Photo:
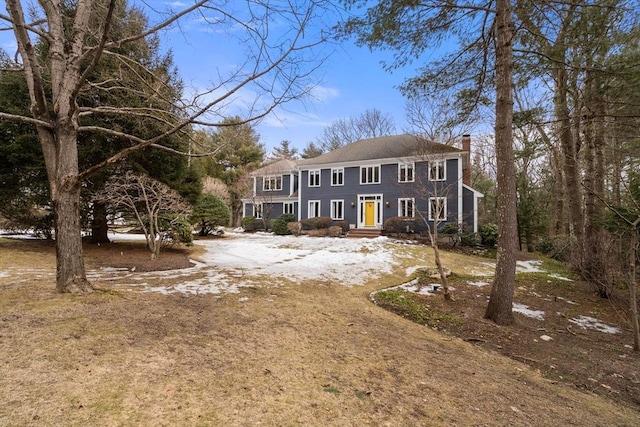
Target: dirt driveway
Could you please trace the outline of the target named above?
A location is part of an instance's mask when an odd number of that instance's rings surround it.
[[[254,276],[247,271],[219,267],[219,271],[243,284],[231,292],[195,294],[191,292],[145,292],[154,288],[176,289],[182,283],[213,278],[212,272],[194,268],[189,274],[149,275],[133,284],[134,268],[122,265],[145,256],[133,245],[86,250],[94,282],[102,291],[81,298],[53,293],[53,252],[45,245],[0,241],[0,426],[52,425],[264,426],[329,425],[335,426],[564,425],[639,425],[640,417],[633,410],[547,380],[527,366],[418,325],[373,305],[368,298],[369,292],[400,283],[421,256],[414,248],[396,248],[389,270],[366,276],[364,283],[353,287],[317,277],[302,280],[296,276],[275,277],[266,270]],[[162,265],[185,263],[180,253],[160,257]],[[371,247],[361,252],[379,256]]]

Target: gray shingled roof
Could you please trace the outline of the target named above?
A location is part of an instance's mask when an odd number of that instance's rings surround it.
[[[387,136],[360,140],[314,158],[297,161],[298,166],[316,165],[359,161],[381,159],[390,159],[425,155],[453,153],[463,152],[460,149],[442,144],[433,142],[410,134],[401,134],[403,135]]]
[[[293,171],[297,170],[296,161],[287,159],[284,159],[271,163],[256,170],[251,173],[252,176],[263,176],[277,174],[282,174]]]

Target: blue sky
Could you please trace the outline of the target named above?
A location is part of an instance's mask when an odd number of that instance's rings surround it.
[[[326,126],[341,118],[356,117],[368,110],[376,109],[393,117],[396,123],[397,132],[401,133],[407,127],[404,117],[404,100],[397,88],[412,70],[405,70],[389,74],[383,70],[380,61],[392,57],[388,52],[371,52],[367,49],[358,47],[352,42],[347,41],[323,49],[326,54],[331,49],[330,55],[322,67],[314,75],[314,93],[316,100],[308,100],[304,103],[292,102],[279,109],[255,126],[261,137],[261,141],[269,151],[283,140],[288,140],[301,151],[310,141],[315,141]],[[181,20],[179,26],[161,34],[163,48],[172,50],[179,73],[187,87],[202,88],[215,79],[219,72],[224,73],[240,60],[238,46],[231,42],[229,35],[215,27],[205,27],[194,16]],[[151,0],[145,2],[143,8],[148,11],[149,4],[157,10],[165,10],[170,7],[178,9],[189,3],[184,0],[182,4]],[[11,32],[0,32],[0,46],[12,55],[16,49]],[[234,8],[243,3],[229,2]],[[5,9],[4,2],[0,0],[3,14]],[[158,19],[151,16],[152,22]]]
[[[279,109],[255,126],[269,152],[283,140],[288,140],[300,150],[321,135],[323,129],[338,119],[358,116],[368,110],[376,109],[393,117],[399,134],[407,127],[404,117],[404,99],[397,88],[411,70],[403,70],[391,74],[383,70],[380,61],[391,59],[391,54],[357,47],[351,40],[337,44],[331,44],[324,47],[322,51],[329,56],[321,68],[315,72],[313,93],[317,99],[310,99],[303,103],[292,102]],[[202,85],[218,69],[223,70],[243,60],[238,53],[238,47],[229,35],[210,26],[206,27],[184,20],[179,28],[163,35],[164,46],[173,48],[174,59],[186,84]]]

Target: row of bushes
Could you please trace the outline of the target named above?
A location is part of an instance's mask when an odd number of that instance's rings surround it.
[[[283,214],[269,221],[269,228],[274,234],[281,235],[297,234],[303,231],[335,229],[329,235],[334,235],[339,231],[339,235],[349,232],[349,224],[345,221],[336,221],[328,217],[318,217],[303,219],[297,222],[297,217],[293,214]],[[444,237],[450,237],[455,242],[465,246],[475,246],[478,242],[478,236],[482,245],[486,247],[495,247],[497,243],[498,232],[496,224],[485,224],[481,226],[478,235],[472,232],[466,231],[464,226],[460,228],[457,223],[442,223],[439,229],[440,235]],[[385,220],[384,227],[387,235],[396,236],[425,232],[428,228],[423,218],[411,217],[392,217]],[[251,216],[247,216],[242,219],[241,226],[248,232],[264,229],[264,221]]]
[[[399,237],[408,234],[425,234],[430,228],[422,217],[391,217],[386,220],[384,226],[387,235]],[[467,228],[464,224],[460,227],[458,223],[453,223],[449,222],[440,224],[438,229],[440,237],[446,237],[450,238],[454,245],[460,244],[464,246],[476,246],[478,242],[478,236]],[[497,228],[495,231],[495,240],[492,235],[495,225],[490,224],[485,229],[481,229],[480,234],[480,238],[483,245],[490,247],[494,247],[497,240]]]
[[[340,234],[349,232],[349,224],[345,221],[339,221],[333,220],[329,217],[317,217],[304,219],[298,222],[297,217],[293,214],[283,214],[269,221],[269,229],[275,234],[279,235],[296,234],[303,231],[336,229],[330,234],[335,234],[338,230]],[[265,224],[263,220],[257,219],[253,216],[247,216],[241,219],[241,225],[245,230],[250,232],[265,229]]]

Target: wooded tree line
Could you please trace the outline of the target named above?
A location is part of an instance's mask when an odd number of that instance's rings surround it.
[[[628,269],[631,247],[628,243],[633,230],[632,224],[639,215],[638,182],[640,147],[638,132],[640,121],[640,61],[637,2],[536,2],[515,4],[513,14],[518,31],[514,40],[514,108],[513,121],[517,192],[518,236],[521,249],[541,251],[570,263],[604,297],[608,297],[614,285],[621,282]],[[485,141],[476,151],[476,181],[481,191],[487,188],[488,222],[496,219],[492,191],[489,185],[494,175],[493,141]]]
[[[630,289],[635,289],[634,265],[637,258],[637,244],[630,237],[637,233],[639,206],[637,195],[639,98],[639,3],[631,0],[575,1],[439,1],[419,2],[396,0],[367,6],[364,13],[349,19],[340,29],[346,37],[355,37],[358,44],[374,49],[388,49],[394,53],[394,59],[382,65],[390,71],[414,64],[418,74],[406,80],[401,89],[409,99],[444,100],[458,116],[449,121],[451,126],[488,117],[494,128],[490,154],[496,161],[478,158],[484,165],[492,164],[495,170],[481,170],[476,176],[485,184],[494,179],[498,189],[487,198],[494,203],[488,210],[499,228],[498,265],[486,316],[500,323],[510,323],[515,261],[513,257],[518,239],[530,249],[542,241],[553,247],[550,252],[564,253],[577,270],[605,298],[615,284],[628,279]],[[344,0],[346,5],[355,9],[365,4],[355,0]]]

